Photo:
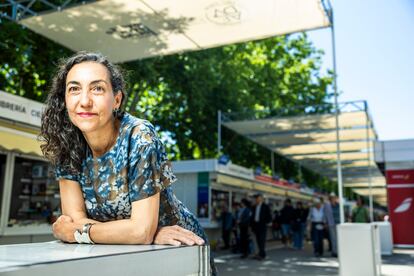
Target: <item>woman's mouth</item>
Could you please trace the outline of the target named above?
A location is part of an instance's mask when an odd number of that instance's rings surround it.
[[[89,118],[97,115],[97,113],[85,112],[81,112],[77,113],[77,115],[83,118]]]

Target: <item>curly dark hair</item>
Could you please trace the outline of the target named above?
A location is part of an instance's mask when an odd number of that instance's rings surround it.
[[[86,156],[86,152],[88,145],[82,133],[70,120],[66,107],[65,99],[66,83],[67,74],[74,65],[84,62],[95,62],[104,65],[109,71],[112,88],[115,94],[119,91],[123,94],[122,101],[125,99],[125,83],[122,71],[119,67],[113,64],[105,57],[101,53],[86,52],[82,51],[68,58],[60,60],[56,73],[52,81],[51,87],[46,102],[46,106],[41,119],[41,131],[39,135],[39,140],[43,142],[41,149],[45,157],[51,162],[54,167],[58,166],[64,170],[74,174],[80,174],[82,163]],[[122,118],[124,113],[122,110],[113,114],[118,118]]]

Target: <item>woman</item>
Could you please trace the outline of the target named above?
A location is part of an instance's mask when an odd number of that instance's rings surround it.
[[[207,237],[194,215],[174,196],[170,184],[177,180],[173,174],[163,146],[152,124],[145,120],[136,118],[120,110],[124,99],[124,80],[120,70],[100,54],[81,52],[62,62],[54,79],[42,118],[41,137],[44,143],[41,148],[44,154],[56,168],[56,175],[59,181],[62,209],[62,216],[53,224],[53,232],[55,237],[65,242],[112,244],[140,244],[201,245],[207,242]]]

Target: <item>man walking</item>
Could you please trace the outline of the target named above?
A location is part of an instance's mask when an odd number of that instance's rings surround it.
[[[337,237],[336,226],[340,223],[339,206],[335,193],[331,193],[329,196],[329,200],[324,206],[324,215],[328,228],[331,245],[331,253],[333,257],[337,257]]]
[[[241,258],[246,258],[249,254],[249,226],[251,218],[251,214],[250,203],[245,197],[241,201],[241,208],[238,213],[237,220],[237,224],[239,228],[240,234],[240,240],[241,254],[242,252]]]
[[[222,237],[224,244],[224,245],[221,249],[225,250],[230,248],[230,240],[231,232],[233,228],[234,222],[232,213],[228,210],[228,207],[225,203],[223,206],[223,210],[221,215],[222,231]]]
[[[271,222],[272,218],[269,206],[263,202],[263,197],[260,193],[255,195],[255,205],[252,212],[253,216],[252,217],[252,229],[255,234],[257,243],[259,249],[259,253],[255,257],[256,259],[261,260],[265,259],[266,255],[265,248],[267,228],[267,224]]]
[[[324,217],[324,212],[323,207],[321,204],[321,200],[318,198],[314,198],[315,203],[314,207],[311,208],[309,213],[308,220],[311,224],[311,233],[313,244],[314,249],[314,253],[316,257],[321,257],[323,254],[323,237],[325,224]]]
[[[362,197],[358,197],[357,200],[357,204],[355,208],[353,209],[352,214],[352,222],[361,223],[366,223],[370,221],[368,209],[364,206],[364,201]]]
[[[295,210],[295,220],[291,226],[293,234],[293,247],[298,250],[302,250],[304,246],[303,244],[304,236],[304,232],[306,228],[306,224],[309,210],[304,208],[302,202],[298,201],[297,206]]]
[[[280,216],[282,235],[282,241],[285,247],[288,247],[291,241],[292,231],[291,226],[294,222],[295,218],[295,211],[289,198],[287,198],[284,203],[284,205],[280,212]]]

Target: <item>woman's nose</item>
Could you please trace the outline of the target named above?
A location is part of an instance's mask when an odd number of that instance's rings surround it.
[[[81,106],[86,107],[88,107],[92,105],[92,101],[90,96],[89,91],[84,89],[83,91],[82,89],[80,101]]]

